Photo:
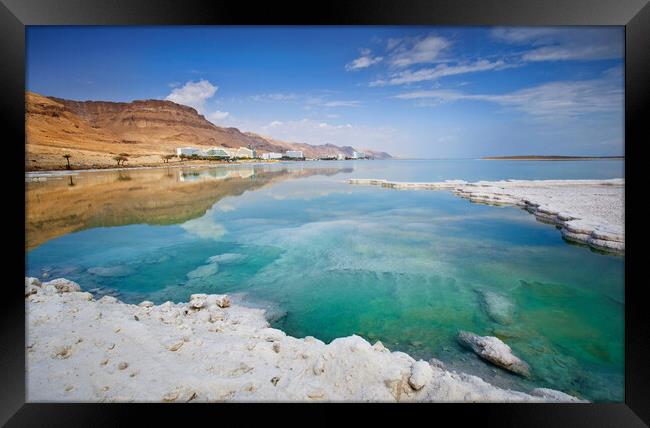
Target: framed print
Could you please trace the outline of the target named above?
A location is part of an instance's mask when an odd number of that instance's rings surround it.
[[[19,208],[9,209],[10,254],[15,254],[5,313],[3,363],[8,376],[3,389],[3,420],[10,426],[40,425],[74,415],[83,424],[113,424],[137,402],[140,410],[242,413],[240,404],[294,407],[325,416],[334,408],[373,404],[376,417],[386,411],[443,411],[464,419],[494,418],[509,426],[643,426],[648,423],[648,325],[643,308],[643,282],[635,278],[641,259],[632,204],[640,186],[642,127],[648,92],[649,8],[645,1],[544,3],[536,2],[332,2],[310,11],[277,3],[254,8],[232,3],[166,2],[2,2],[4,118],[11,137],[6,140],[7,166],[24,170],[7,174]],[[24,295],[16,290],[19,270],[25,282]]]

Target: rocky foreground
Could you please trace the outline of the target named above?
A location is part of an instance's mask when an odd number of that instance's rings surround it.
[[[538,220],[556,225],[566,240],[583,244],[598,250],[623,254],[625,250],[624,237],[624,179],[596,180],[517,180],[469,182],[463,181],[451,181],[422,183],[396,182],[374,179],[350,179],[349,184],[374,185],[398,189],[450,189],[456,194],[473,202],[500,205],[514,205],[522,207],[534,215]]]
[[[277,329],[270,328],[262,310],[232,305],[226,295],[193,294],[189,303],[166,303],[158,305],[146,301],[136,305],[127,304],[107,295],[98,300],[71,280],[57,279],[41,284],[37,278],[26,278],[25,292],[27,325],[26,343],[27,401],[120,402],[314,401],[392,401],[501,402],[579,402],[576,398],[555,390],[537,388],[527,393],[497,388],[474,376],[447,370],[440,361],[417,361],[405,353],[388,351],[379,341],[372,345],[358,335],[340,338],[328,344],[312,337],[294,338]],[[461,338],[483,358],[512,371],[523,366],[498,339],[462,333]]]

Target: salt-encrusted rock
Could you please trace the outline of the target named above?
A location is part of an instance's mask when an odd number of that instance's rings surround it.
[[[382,342],[378,340],[372,347],[377,351],[382,352],[389,352],[388,348],[385,347]]]
[[[445,369],[445,364],[440,360],[435,358],[431,358],[429,359],[429,363],[432,367],[436,367],[441,369]]]
[[[209,319],[208,317],[209,322],[214,323],[214,322],[223,321],[225,318],[224,314],[221,312],[214,311],[210,311],[209,314]]]
[[[206,294],[191,294],[190,299],[189,306],[193,309],[201,309],[207,306],[207,301],[208,295]]]
[[[565,402],[588,402],[578,398],[556,390],[545,388],[536,388],[531,391],[531,395],[538,396],[546,399],[550,401]]]
[[[231,303],[229,297],[226,295],[216,295],[212,294],[208,296],[207,297],[206,302],[208,306],[216,305],[217,306],[221,308],[225,308],[229,307]]]
[[[486,311],[489,317],[496,322],[500,324],[511,324],[513,320],[514,306],[511,301],[504,296],[491,291],[483,290],[481,293]]]
[[[511,348],[499,339],[492,336],[479,336],[471,332],[461,331],[458,336],[460,343],[468,347],[479,356],[497,366],[501,367],[521,376],[530,377],[530,369],[527,363],[524,362],[513,354]]]
[[[413,389],[418,390],[422,389],[431,379],[433,375],[433,371],[430,365],[426,361],[420,360],[413,364],[411,370],[411,374],[408,380],[409,384]]]
[[[58,293],[62,293],[80,291],[81,287],[76,282],[72,281],[62,278],[59,278],[46,282],[42,284],[43,287],[54,286]]]
[[[171,345],[169,348],[170,351],[174,352],[178,350],[182,347],[185,342],[186,341],[180,340]]]
[[[37,293],[41,287],[41,282],[37,278],[31,277],[26,277],[25,282],[25,297]]]
[[[99,303],[106,304],[113,304],[118,302],[117,298],[116,298],[112,296],[104,296],[98,300]]]
[[[26,341],[28,401],[174,401],[294,401],[315,400],[348,401],[439,401],[540,402],[571,399],[558,395],[551,398],[498,388],[475,377],[432,366],[433,375],[427,382],[427,369],[404,352],[380,351],[358,336],[337,339],[328,344],[312,337],[301,339],[288,336],[280,330],[269,328],[262,309],[234,305],[224,311],[215,304],[200,310],[189,310],[189,304],[168,302],[146,308],[123,303],[107,296],[97,301],[82,300],[84,293],[74,292],[60,297],[53,285],[51,294],[39,291],[35,297],[26,299],[27,336]],[[211,323],[205,316],[212,313],[227,314],[225,322]],[[137,370],[125,365],[120,371],[119,362],[137,361]],[[413,387],[425,383],[417,393]],[[66,391],[67,385],[74,385],[73,389]]]
[[[312,369],[314,374],[318,376],[325,372],[325,358],[323,355],[319,356],[314,364]]]
[[[146,301],[142,301],[138,306],[145,308],[149,308],[154,306],[154,303],[150,301],[144,300]]]
[[[74,292],[73,294],[75,298],[82,300],[91,301],[93,300],[93,296],[91,293],[87,292]]]

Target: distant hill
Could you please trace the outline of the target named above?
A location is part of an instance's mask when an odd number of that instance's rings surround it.
[[[137,100],[132,102],[74,101],[27,92],[25,99],[26,140],[27,150],[27,169],[42,169],[54,164],[60,165],[62,153],[72,153],[71,161],[90,166],[113,164],[112,156],[123,152],[130,154],[130,159],[142,163],[159,162],[161,154],[172,153],[177,147],[192,146],[252,147],[261,152],[295,150],[302,150],[306,157],[336,156],[339,152],[349,156],[355,149],[349,146],[339,147],[331,144],[319,145],[283,142],[234,128],[225,128],[214,125],[193,108],[164,100]],[[386,152],[370,152],[380,158],[390,158]]]
[[[609,159],[624,159],[624,156],[557,156],[535,155],[522,155],[520,156],[498,156],[484,157],[480,159],[489,160],[586,160]]]

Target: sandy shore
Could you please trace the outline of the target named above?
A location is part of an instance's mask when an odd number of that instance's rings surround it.
[[[466,182],[462,180],[426,183],[394,182],[378,179],[350,179],[349,184],[372,185],[398,189],[448,189],[456,194],[473,202],[500,205],[514,205],[522,207],[534,215],[538,220],[556,225],[566,240],[586,245],[597,250],[623,254],[625,250],[624,237],[624,179],[596,180],[517,180]]]
[[[440,361],[416,361],[404,352],[389,352],[379,341],[372,345],[358,335],[340,338],[326,344],[312,337],[295,338],[268,326],[263,310],[230,304],[227,295],[193,295],[189,303],[165,303],[157,306],[148,301],[137,305],[125,304],[110,296],[96,300],[74,282],[58,279],[42,284],[35,278],[26,278],[27,333],[26,337],[27,401],[117,402],[294,401],[356,401],[547,402],[552,401],[575,402],[576,398],[555,390],[537,388],[527,393],[497,388],[474,376],[447,370]],[[509,347],[476,337],[484,357],[500,359],[499,353],[510,353]]]

